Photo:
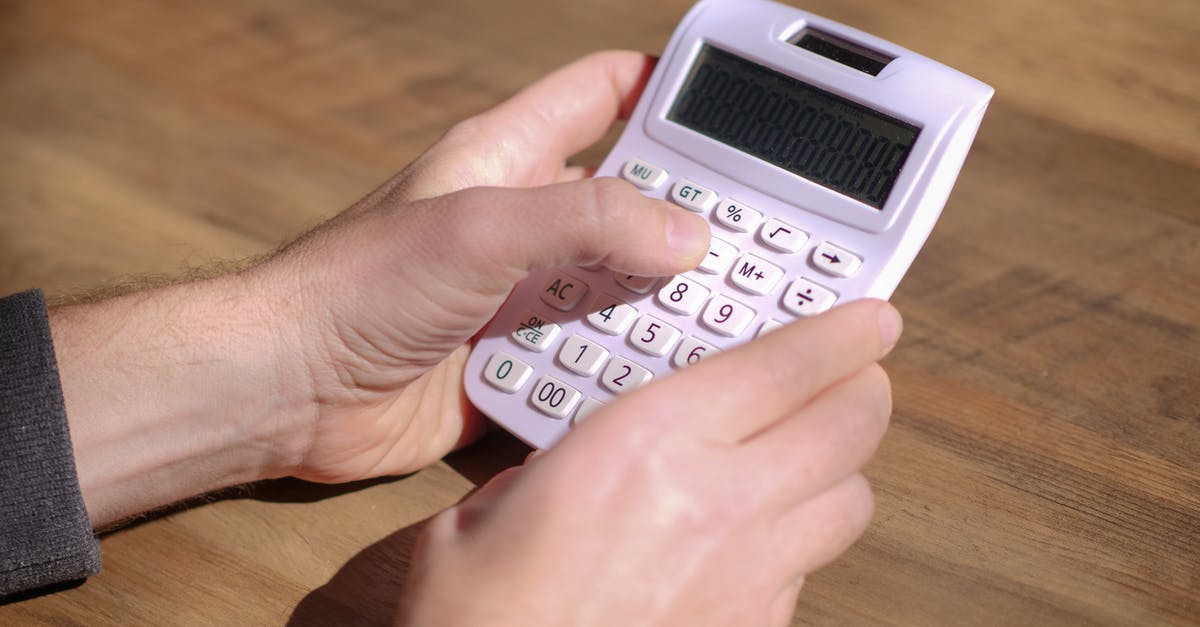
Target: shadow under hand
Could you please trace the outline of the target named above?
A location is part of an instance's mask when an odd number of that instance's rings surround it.
[[[309,593],[297,606],[288,623],[289,627],[300,627],[356,625],[394,625],[404,586],[419,536],[429,518],[396,532],[362,550],[349,561],[325,584]],[[447,464],[477,487],[484,484],[501,471],[522,463],[530,451],[529,447],[506,433],[494,431],[475,444],[444,458]],[[294,486],[286,481],[271,486],[280,492],[272,496],[280,500],[298,500],[311,493],[312,486]],[[259,492],[255,497],[272,501],[272,497]],[[300,494],[290,494],[295,488]]]
[[[429,518],[398,531],[362,550],[341,568],[326,584],[311,592],[299,603],[288,622],[289,627],[361,625],[365,626],[394,625],[401,596],[418,537]]]

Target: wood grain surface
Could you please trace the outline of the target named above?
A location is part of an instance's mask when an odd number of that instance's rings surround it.
[[[877,516],[864,538],[838,562],[809,578],[794,621],[801,625],[1200,625],[1200,69],[1200,4],[1194,0],[1121,1],[951,0],[806,0],[804,8],[895,41],[991,83],[997,94],[940,223],[893,299],[906,316],[906,336],[886,363],[896,392],[893,427],[867,473],[878,494]],[[280,0],[158,1],[0,0],[0,293],[40,286],[53,296],[83,291],[130,275],[172,273],[216,260],[262,253],[351,203],[417,155],[453,122],[489,107],[531,80],[591,50],[616,47],[660,51],[688,1]],[[231,492],[103,537],[104,572],[80,587],[0,607],[0,624],[384,624],[390,620],[416,532],[424,520],[524,454],[522,445],[500,433],[424,471],[398,479],[335,488],[282,480]],[[579,158],[594,163],[606,150],[601,145]]]

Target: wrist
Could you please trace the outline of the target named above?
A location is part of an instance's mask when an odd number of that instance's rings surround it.
[[[94,527],[102,527],[132,515],[216,489],[283,474],[290,458],[302,452],[303,399],[310,391],[290,388],[289,382],[307,383],[306,377],[294,376],[279,357],[287,329],[273,323],[270,303],[246,276],[237,274],[139,292],[96,303],[55,309],[49,314],[82,492]]]

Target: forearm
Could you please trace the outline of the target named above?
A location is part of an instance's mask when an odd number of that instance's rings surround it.
[[[138,513],[202,493],[279,474],[303,448],[304,403],[305,373],[287,372],[288,362],[279,358],[282,329],[273,321],[272,302],[243,275],[228,276],[154,289],[96,303],[53,309],[50,318],[83,498],[94,528],[101,528]]]

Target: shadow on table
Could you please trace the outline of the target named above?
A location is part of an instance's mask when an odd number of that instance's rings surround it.
[[[339,569],[327,583],[308,594],[297,606],[287,624],[291,627],[305,627],[331,625],[394,625],[396,613],[417,540],[428,518],[396,532],[362,550]],[[445,461],[448,465],[477,486],[481,486],[501,470],[522,463],[529,451],[528,447],[506,434],[493,433],[471,447],[448,456]]]

